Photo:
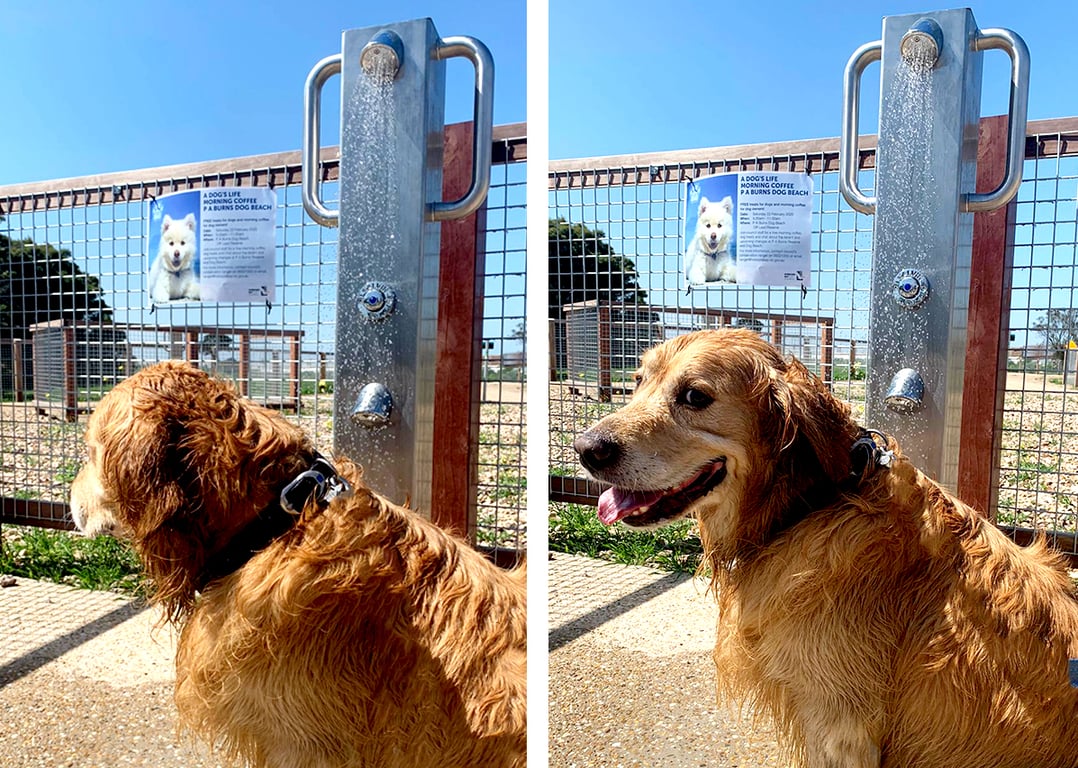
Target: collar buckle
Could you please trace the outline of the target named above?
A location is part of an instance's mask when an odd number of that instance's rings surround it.
[[[895,461],[895,455],[893,450],[886,448],[889,443],[889,438],[882,432],[872,429],[863,429],[860,437],[854,441],[850,451],[851,459],[851,471],[849,477],[850,482],[857,484],[879,467],[887,468]]]
[[[330,462],[320,455],[316,454],[311,467],[298,475],[282,489],[280,496],[280,506],[289,513],[298,516],[309,499],[313,497],[319,506],[326,506],[336,498],[349,498],[353,492],[351,484],[337,473],[336,469]]]

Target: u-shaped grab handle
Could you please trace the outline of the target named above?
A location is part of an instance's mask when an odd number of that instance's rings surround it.
[[[327,208],[320,195],[319,173],[321,92],[325,82],[331,77],[341,73],[343,54],[336,54],[325,58],[316,64],[307,77],[304,94],[304,119],[301,154],[302,177],[301,190],[303,206],[312,219],[321,225],[329,227],[338,227],[340,211]]]
[[[1004,29],[987,29],[978,32],[972,43],[973,50],[980,51],[992,49],[1004,50],[1011,59],[1011,84],[1006,168],[1003,181],[997,189],[988,193],[970,193],[964,196],[962,207],[966,212],[983,212],[993,210],[1008,203],[1018,191],[1022,178],[1022,165],[1024,161],[1029,79],[1029,51],[1023,39],[1014,32]],[[875,214],[876,198],[864,195],[857,183],[858,127],[861,74],[869,64],[880,59],[882,55],[882,40],[862,45],[851,57],[844,73],[842,128],[839,149],[839,189],[850,206],[861,213]]]
[[[450,202],[434,202],[428,205],[427,220],[438,221],[463,218],[481,207],[489,189],[492,156],[494,67],[492,55],[483,43],[471,37],[455,36],[441,39],[432,52],[434,58],[440,60],[461,56],[472,62],[475,70],[475,94],[473,108],[473,124],[472,180],[468,192],[458,200]],[[335,54],[320,61],[307,76],[304,94],[304,119],[301,157],[302,169],[302,200],[304,208],[314,221],[326,227],[338,227],[340,211],[327,208],[320,195],[319,175],[321,91],[327,80],[341,72],[343,54]]]
[[[979,31],[973,43],[973,49],[979,51],[993,49],[1004,50],[1011,59],[1011,84],[1009,105],[1006,165],[1004,178],[999,187],[990,193],[971,193],[966,195],[963,204],[963,210],[969,212],[983,212],[993,210],[1007,204],[1016,195],[1022,180],[1022,167],[1024,162],[1030,64],[1029,50],[1022,38],[1014,32],[1004,29],[988,29]]]
[[[882,40],[860,46],[854,53],[847,64],[844,74],[842,119],[839,149],[839,190],[849,205],[856,211],[867,214],[874,214],[876,209],[876,198],[867,196],[860,190],[857,179],[858,167],[858,131],[861,76],[868,65],[882,58]]]
[[[481,41],[465,36],[453,36],[444,38],[435,46],[434,57],[439,60],[461,56],[472,62],[475,72],[475,92],[473,106],[473,131],[472,180],[468,192],[458,200],[450,202],[433,202],[428,207],[427,220],[441,221],[466,217],[481,206],[489,190],[493,139],[493,102],[494,68],[493,59],[488,49]]]

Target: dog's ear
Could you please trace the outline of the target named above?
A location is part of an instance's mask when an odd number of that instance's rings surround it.
[[[733,205],[732,199],[730,196],[726,196],[720,203],[720,207],[724,209],[728,213],[732,213]]]
[[[162,221],[161,230],[163,234],[173,222],[172,218],[167,214],[165,214]]]
[[[703,214],[709,205],[709,201],[707,197],[701,196],[698,209],[698,214]]]
[[[232,386],[184,363],[163,363],[139,373],[138,385],[129,387],[127,401],[113,400],[105,422],[111,427],[103,442],[102,481],[117,496],[122,522],[130,530],[144,564],[155,584],[157,598],[173,618],[181,617],[191,606],[206,557],[273,500],[286,480],[305,468],[312,451],[302,429],[273,413],[241,399]]]
[[[164,606],[169,618],[178,618],[192,606],[196,589],[194,579],[204,562],[204,543],[208,540],[202,526],[197,473],[180,459],[177,444],[181,430],[173,417],[148,404],[147,393],[139,391],[132,398],[133,418],[115,422],[113,431],[103,436],[100,468],[102,483],[116,497],[121,524],[129,531],[144,567],[154,584],[154,598]],[[155,396],[167,399],[165,393],[157,392]]]
[[[141,519],[142,532],[135,537],[136,548],[145,569],[154,584],[154,599],[163,605],[169,618],[175,620],[189,612],[194,605],[195,595],[199,585],[198,578],[205,564],[208,553],[205,547],[214,540],[199,509],[199,501],[191,485],[176,479],[156,488],[147,499],[147,515]]]
[[[848,475],[850,464],[849,451],[858,429],[850,416],[849,406],[835,398],[818,377],[811,373],[798,360],[791,360],[783,370],[773,371],[770,384],[772,406],[779,419],[779,453],[786,453],[801,464],[801,470],[810,471],[805,462],[815,461],[826,476],[837,483]]]
[[[195,217],[193,213],[188,213],[185,217],[183,221],[184,225],[193,232],[195,230],[196,222]]]

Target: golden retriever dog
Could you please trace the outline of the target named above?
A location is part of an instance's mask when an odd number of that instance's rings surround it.
[[[796,762],[814,768],[1072,768],[1078,764],[1078,691],[1071,685],[1068,660],[1078,656],[1078,599],[1059,559],[1041,542],[1024,549],[1011,542],[987,520],[912,466],[891,438],[861,429],[818,378],[749,331],[702,331],[671,340],[644,353],[631,400],[576,439],[575,447],[590,474],[613,485],[598,502],[602,521],[646,528],[695,515],[720,607],[715,660],[721,698],[745,702],[756,712],[771,716]]]
[[[178,640],[175,699],[182,725],[220,746],[230,759],[273,768],[525,766],[526,629],[525,568],[505,573],[466,545],[406,509],[393,505],[362,485],[357,466],[340,459],[336,469],[318,455],[299,427],[237,395],[232,387],[182,362],[151,365],[120,384],[105,397],[90,418],[86,434],[89,459],[73,483],[70,503],[75,524],[88,535],[111,531],[132,539],[167,616],[182,626]]]

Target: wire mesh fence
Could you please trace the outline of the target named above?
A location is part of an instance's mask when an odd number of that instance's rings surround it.
[[[522,551],[526,542],[526,445],[525,412],[526,388],[524,310],[526,283],[526,209],[525,204],[526,162],[500,164],[494,168],[486,211],[483,340],[483,364],[479,441],[478,529],[483,543]]]
[[[837,140],[801,142],[553,162],[548,177],[550,221],[550,500],[595,503],[599,488],[585,479],[570,445],[589,424],[627,400],[638,353],[652,344],[690,330],[729,326],[749,327],[804,361],[863,419],[872,271],[872,217],[852,211],[838,192]],[[1030,122],[1023,182],[1015,207],[1009,358],[1002,429],[998,509],[989,510],[1002,525],[1046,530],[1061,548],[1078,553],[1078,302],[1076,298],[1076,199],[1078,195],[1078,119]],[[681,268],[681,241],[684,224],[684,180],[734,171],[805,171],[813,177],[811,278],[805,288],[710,284],[687,292]],[[874,147],[861,147],[859,186],[871,195],[874,173]]]
[[[4,520],[59,527],[69,526],[66,504],[68,488],[84,457],[81,437],[87,415],[112,386],[141,367],[164,359],[187,359],[235,383],[240,392],[267,406],[276,408],[305,429],[320,451],[332,453],[337,233],[312,222],[302,208],[298,152],[112,175],[90,179],[0,187],[0,496]],[[147,296],[147,206],[158,197],[183,189],[268,185],[276,190],[275,300],[271,303],[180,302],[153,306]],[[523,182],[526,139],[515,135],[497,139],[487,230],[481,235],[488,253],[483,328],[497,349],[499,378],[515,377],[515,389],[493,381],[480,408],[481,427],[489,438],[481,449],[478,542],[522,549],[525,535],[522,495],[504,490],[496,475],[523,478],[523,355],[512,356],[524,341],[513,334],[523,318]],[[323,159],[323,198],[336,203],[338,168],[334,159]],[[495,452],[496,460],[482,460],[488,450]]]
[[[872,220],[845,205],[838,192],[837,147],[814,141],[815,148],[790,144],[755,155],[721,150],[587,161],[581,168],[569,162],[553,164],[549,180],[551,321],[551,500],[594,501],[596,488],[584,481],[571,445],[574,438],[598,417],[626,401],[640,351],[650,345],[691,330],[729,326],[749,327],[798,357],[832,384],[835,392],[863,412],[870,278]],[[807,170],[814,175],[812,276],[806,289],[736,285],[685,288],[682,266],[683,181],[713,174],[749,170]],[[861,185],[871,186],[870,172]]]
[[[1078,122],[1065,120],[1028,137],[1024,177],[1015,208],[1010,334],[1006,395],[1004,400],[1000,464],[998,518],[1001,523],[1024,528],[1042,529],[1054,535],[1057,545],[1070,552],[1078,552],[1078,380],[1076,376],[1078,329],[1076,230],[1078,226]]]

